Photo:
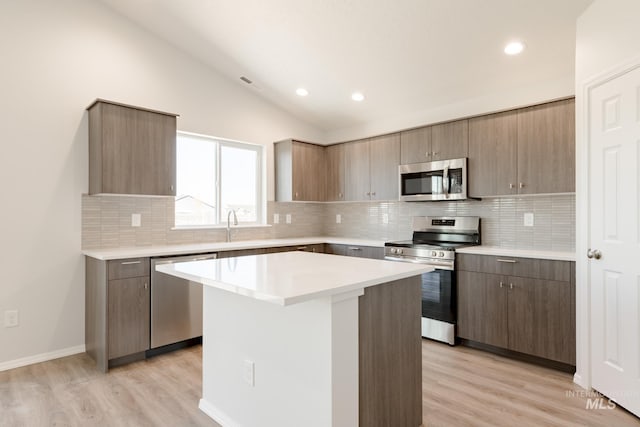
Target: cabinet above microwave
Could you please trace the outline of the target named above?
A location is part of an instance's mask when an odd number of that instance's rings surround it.
[[[399,192],[401,201],[434,201],[463,200],[467,199],[467,158],[402,165],[399,166]]]

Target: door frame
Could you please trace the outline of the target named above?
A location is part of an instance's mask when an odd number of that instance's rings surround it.
[[[576,371],[573,382],[586,389],[590,389],[592,385],[591,364],[591,283],[588,261],[586,255],[591,243],[590,226],[591,222],[590,207],[591,198],[590,155],[590,103],[592,90],[635,69],[640,68],[640,56],[636,56],[581,82],[576,82]]]

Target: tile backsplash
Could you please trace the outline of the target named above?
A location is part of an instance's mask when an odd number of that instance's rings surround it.
[[[372,202],[306,203],[267,202],[267,219],[271,227],[233,229],[233,240],[245,240],[313,236],[321,235],[389,240],[409,239],[411,235],[411,217],[422,215],[472,215],[481,217],[482,244],[507,248],[570,251],[575,249],[575,196],[571,194],[496,198],[455,202],[421,202],[413,203],[394,201]],[[225,241],[226,229],[174,229],[174,197],[89,196],[85,194],[82,199],[82,248],[89,249],[212,242]],[[141,227],[131,227],[131,215],[135,213],[141,214]],[[524,226],[524,213],[532,213],[534,217],[534,226]],[[279,213],[280,224],[273,224],[273,213]],[[285,219],[287,214],[291,215],[292,223],[287,225]],[[341,222],[336,224],[336,215],[340,215]]]

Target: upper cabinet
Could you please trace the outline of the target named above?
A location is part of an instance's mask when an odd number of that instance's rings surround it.
[[[431,140],[431,126],[428,126],[401,132],[400,136],[401,142],[401,157],[400,164],[420,163],[432,161]]]
[[[325,200],[325,180],[326,168],[325,147],[293,140],[277,142],[274,147],[275,157],[276,201],[320,201]]]
[[[345,144],[337,144],[326,147],[326,201],[341,201],[345,200]]]
[[[464,119],[415,129],[407,131],[401,132],[401,164],[419,163],[442,160],[468,157],[468,120]]]
[[[118,194],[154,195],[171,196],[175,195],[176,174],[176,115],[126,105],[103,100],[97,100],[87,108],[89,112],[89,194],[111,193]]]
[[[519,194],[558,193],[575,192],[575,99],[568,99],[518,110],[518,184]]]
[[[468,171],[469,193],[471,197],[497,196],[501,195],[575,192],[575,104],[573,98],[496,114],[477,117],[469,120],[469,152]]]
[[[476,197],[517,194],[517,111],[508,112],[477,117],[469,120],[469,158],[467,171],[468,175],[468,191],[471,196]]]
[[[464,119],[440,124],[432,126],[431,138],[432,142],[432,160],[436,161],[450,159],[463,158],[468,156],[468,120]]]
[[[400,162],[400,134],[393,134],[345,144],[345,199],[350,201],[369,200],[398,200],[398,166]]]

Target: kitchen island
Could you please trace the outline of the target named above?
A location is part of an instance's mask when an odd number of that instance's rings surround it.
[[[430,267],[418,265],[304,252],[290,252],[173,264],[156,267],[159,271],[203,284],[203,390],[200,408],[223,426],[397,426],[420,426],[422,421],[420,305],[420,274],[431,271]]]

